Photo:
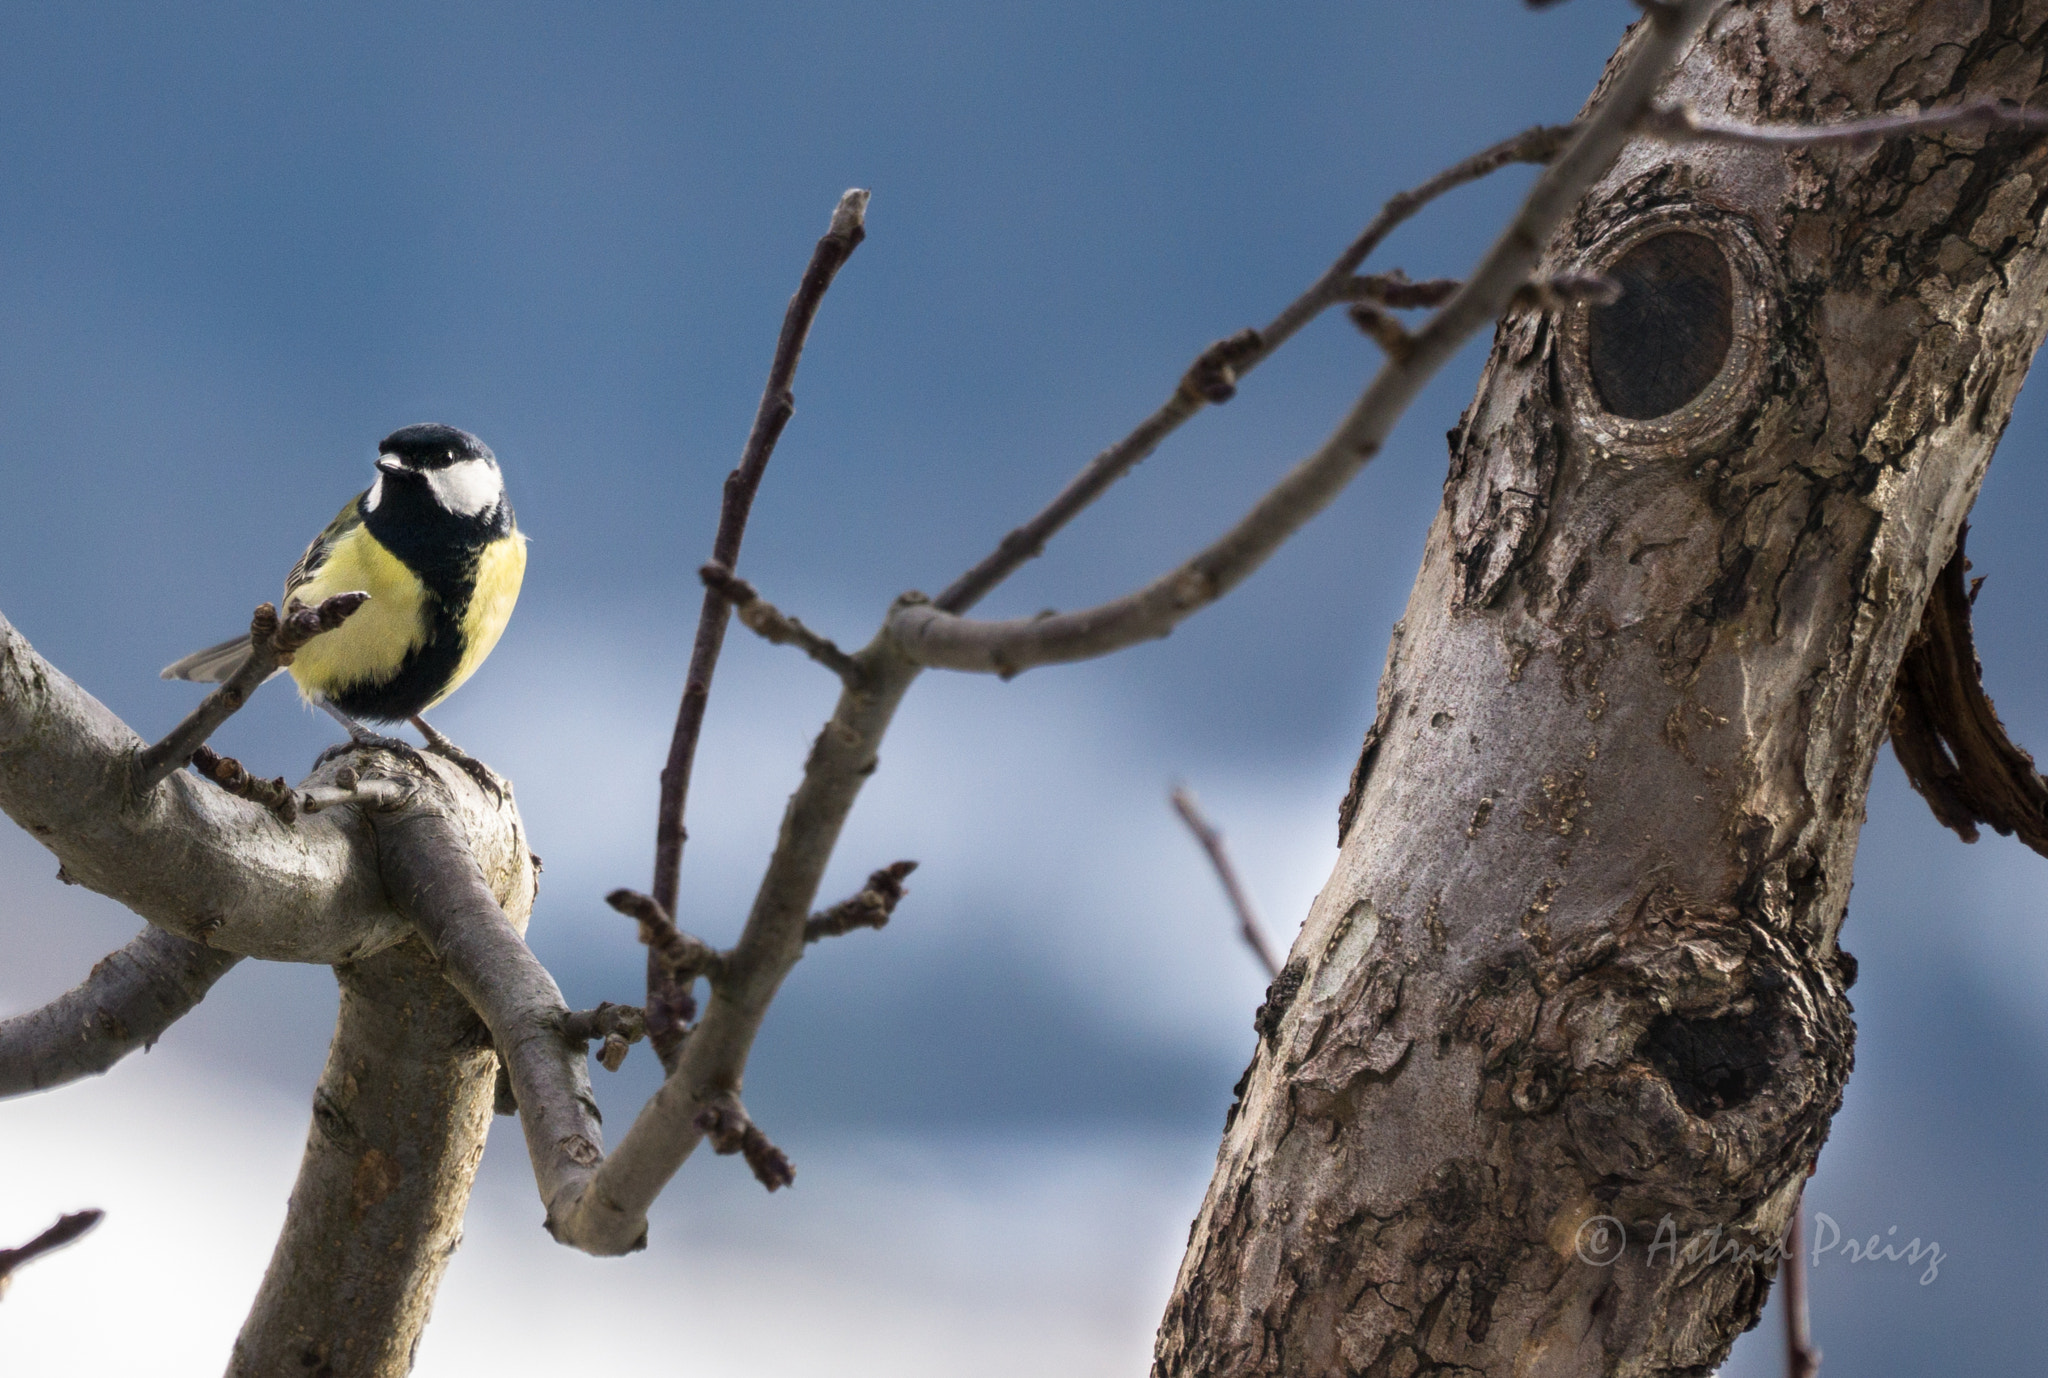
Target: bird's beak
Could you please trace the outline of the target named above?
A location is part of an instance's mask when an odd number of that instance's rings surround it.
[[[398,475],[407,474],[413,471],[401,459],[390,455],[380,455],[376,461],[376,467],[384,473]]]

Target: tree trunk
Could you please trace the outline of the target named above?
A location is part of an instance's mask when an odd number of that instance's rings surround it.
[[[460,1239],[460,1226],[491,1121],[497,1060],[484,1025],[416,938],[358,963],[336,967],[343,995],[336,1031],[316,1096],[307,1146],[279,1242],[227,1368],[230,1378],[261,1378],[290,1373],[333,1378],[399,1378],[408,1373],[442,1275]]]
[[[1786,1222],[1826,1135],[1851,1064],[1853,959],[1837,948],[1859,824],[1898,664],[1975,494],[2042,331],[2044,150],[2039,136],[1946,134],[1854,148],[1634,142],[1549,249],[1548,272],[1605,271],[1623,297],[1508,319],[1470,409],[1451,437],[1451,473],[1342,817],[1342,855],[1256,1021],[1261,1035],[1158,1340],[1158,1374],[1709,1374],[1763,1306]],[[2047,41],[2043,0],[1791,0],[1731,6],[1687,58],[1665,93],[1717,121],[1802,123],[2035,90]]]

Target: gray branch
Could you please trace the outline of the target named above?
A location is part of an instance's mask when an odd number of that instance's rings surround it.
[[[151,1047],[169,1026],[194,1008],[222,976],[242,959],[238,955],[208,948],[150,926],[123,947],[97,963],[84,982],[41,1008],[0,1021],[0,1099],[58,1086],[104,1072],[135,1049]]]
[[[1653,15],[1635,52],[1592,114],[1582,121],[1568,146],[1538,178],[1513,221],[1460,289],[1399,351],[1392,352],[1335,433],[1262,498],[1231,531],[1187,562],[1131,594],[1083,611],[1004,621],[970,621],[916,595],[906,595],[890,613],[886,627],[908,657],[921,665],[1010,676],[1038,665],[1085,660],[1168,634],[1181,620],[1220,598],[1253,572],[1300,527],[1327,506],[1376,453],[1419,390],[1473,334],[1498,318],[1528,281],[1550,238],[1571,208],[1606,170],[1646,114],[1667,71],[1721,0],[1692,0]]]
[[[565,1242],[595,1253],[620,1253],[644,1246],[644,1227],[630,1239],[590,1239],[562,1227],[565,1207],[581,1197],[603,1153],[603,1141],[587,1071],[585,1044],[564,1034],[570,1013],[553,978],[528,949],[478,865],[461,828],[424,797],[408,809],[376,819],[382,874],[396,907],[410,919],[442,965],[442,974],[483,1020],[508,1073],[549,1230]]]

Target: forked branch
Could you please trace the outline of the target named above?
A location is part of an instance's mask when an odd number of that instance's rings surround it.
[[[905,595],[891,611],[886,627],[909,658],[922,665],[1010,676],[1038,665],[1090,659],[1169,633],[1181,620],[1227,594],[1335,497],[1379,450],[1393,426],[1425,383],[1470,336],[1496,319],[1531,278],[1538,259],[1563,218],[1606,169],[1644,119],[1669,67],[1721,0],[1691,0],[1651,13],[1647,31],[1598,108],[1578,126],[1567,147],[1538,178],[1514,220],[1451,299],[1389,357],[1333,435],[1266,494],[1228,533],[1185,563],[1131,594],[1079,612],[1004,621],[971,621],[917,595]]]

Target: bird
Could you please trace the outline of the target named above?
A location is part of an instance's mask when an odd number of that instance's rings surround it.
[[[370,597],[346,622],[306,643],[288,667],[304,699],[340,721],[355,744],[394,745],[363,723],[412,721],[434,749],[459,753],[420,716],[461,687],[489,655],[507,626],[523,581],[526,538],[518,529],[496,457],[480,438],[452,426],[428,423],[405,426],[379,442],[374,483],[350,501],[308,547],[284,579],[284,606],[315,606],[337,593],[362,591]],[[251,652],[246,633],[185,657],[162,669],[162,678],[213,683],[229,680]]]

